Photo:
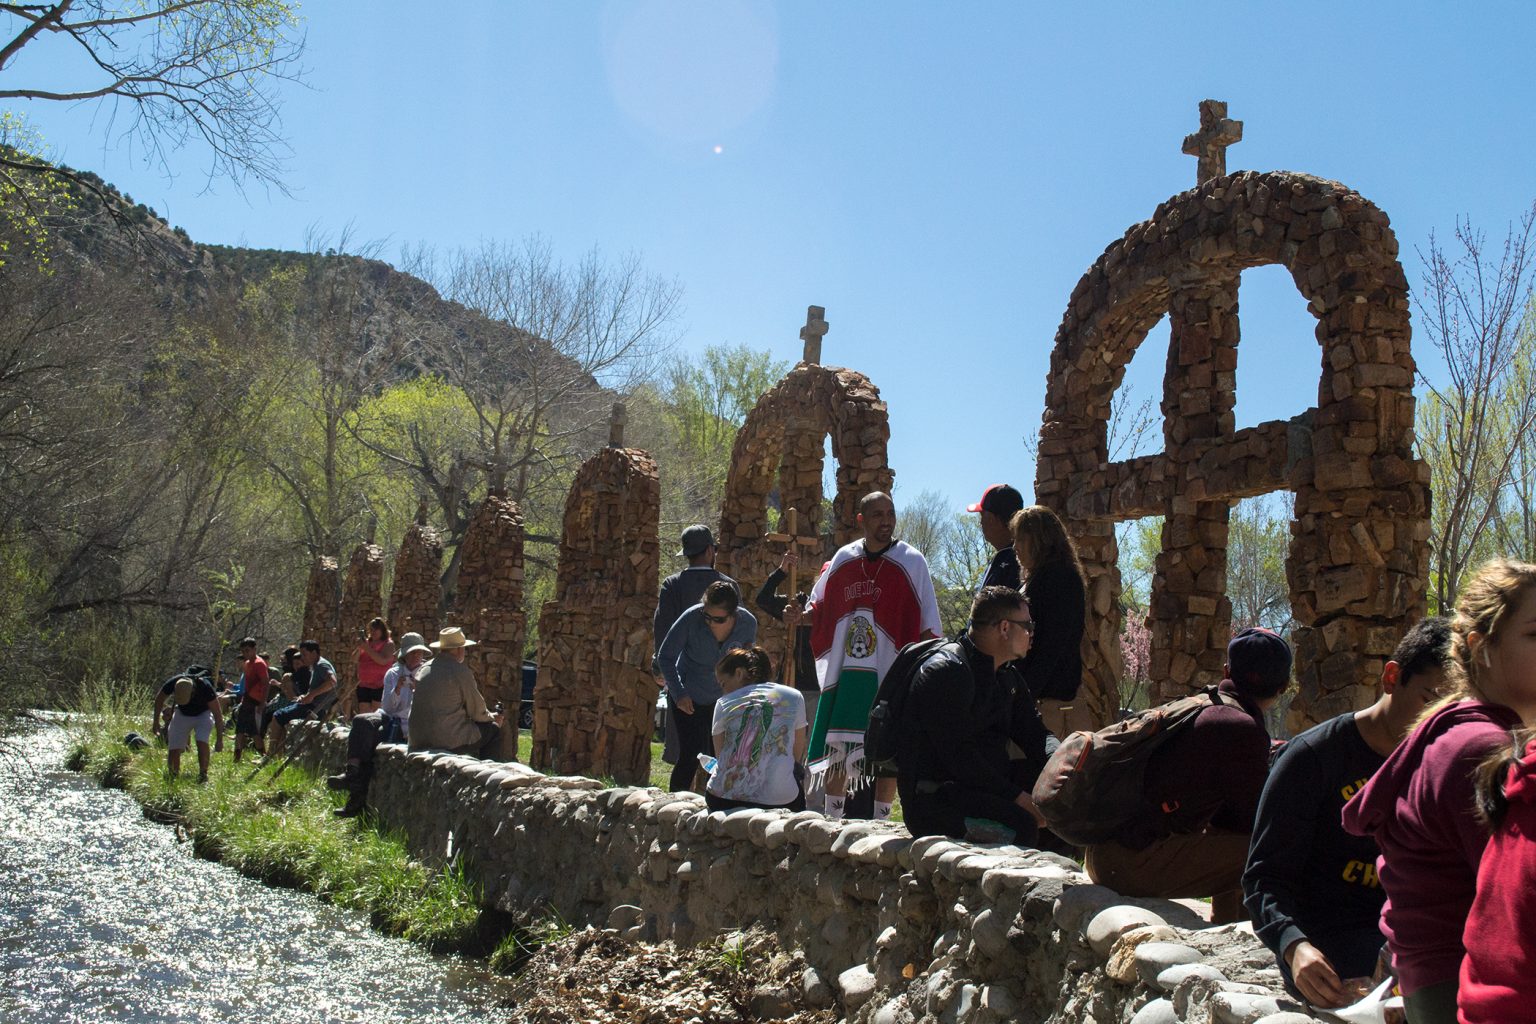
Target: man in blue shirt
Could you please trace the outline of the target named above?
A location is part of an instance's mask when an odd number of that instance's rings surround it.
[[[300,664],[309,671],[309,688],[303,695],[274,712],[272,716],[268,749],[270,758],[282,753],[287,725],[296,720],[323,720],[338,696],[337,676],[333,665],[321,656],[318,641],[305,640],[300,643]]]
[[[685,610],[668,631],[656,655],[657,666],[667,686],[672,727],[679,739],[678,757],[671,776],[670,791],[677,792],[692,788],[700,754],[709,750],[714,707],[722,692],[714,671],[717,663],[731,649],[750,646],[755,640],[757,625],[754,615],[739,606],[739,596],[734,584],[720,579],[706,588],[702,602]]]

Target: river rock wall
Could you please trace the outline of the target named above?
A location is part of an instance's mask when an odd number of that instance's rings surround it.
[[[709,813],[698,796],[641,788],[604,789],[592,779],[543,775],[524,765],[421,752],[381,746],[368,802],[385,826],[402,831],[416,855],[432,863],[461,856],[492,906],[532,918],[554,909],[567,923],[612,928],[633,939],[703,943],[751,922],[769,924],[806,954],[805,996],[860,1024],[1131,1021],[1135,1024],[1301,1024],[1312,1019],[1282,993],[1272,958],[1244,926],[1209,927],[1186,906],[1165,900],[1128,900],[1087,880],[1073,862],[1051,854],[1011,847],[979,847],[940,838],[913,839],[897,823],[833,822],[813,812],[758,811]],[[297,723],[311,767],[330,770],[345,762],[345,729]]]

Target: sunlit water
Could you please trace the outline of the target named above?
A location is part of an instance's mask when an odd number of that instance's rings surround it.
[[[6,744],[0,763],[0,1022],[190,1021],[362,1022],[507,1020],[506,986],[469,960],[434,955],[371,930],[364,916],[330,907],[305,894],[268,887],[220,865],[197,859],[172,828],[146,821],[133,798],[61,769],[67,739],[59,728],[45,727]]]

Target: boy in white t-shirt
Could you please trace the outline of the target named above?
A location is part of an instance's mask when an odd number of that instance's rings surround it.
[[[805,806],[801,767],[809,743],[804,698],[797,690],[768,681],[772,673],[771,659],[763,648],[757,646],[730,650],[715,667],[723,694],[715,705],[711,730],[717,758],[706,789],[706,803],[712,811],[747,808],[804,810]]]

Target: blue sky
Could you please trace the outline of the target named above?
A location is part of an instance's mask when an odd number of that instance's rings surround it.
[[[1391,216],[1412,284],[1420,279],[1415,249],[1465,215],[1497,236],[1536,199],[1530,5],[1398,3],[807,3],[695,2],[363,4],[316,0],[306,6],[308,87],[283,90],[290,195],[204,181],[205,154],[177,153],[171,180],[118,142],[91,107],[31,109],[59,160],[100,173],[204,242],[298,249],[311,226],[333,232],[350,223],[360,238],[452,246],[542,233],[561,254],[641,252],[649,269],[678,279],[686,290],[680,350],[740,342],[795,360],[806,305],[825,305],[831,326],[823,361],[866,371],[889,402],[898,497],[936,488],[961,508],[990,483],[1008,479],[1029,495],[1034,472],[1021,439],[1038,428],[1051,341],[1074,283],[1105,247],[1169,196],[1194,184],[1195,161],[1179,152],[1202,98],[1226,99],[1246,138],[1229,152],[1229,169],[1296,169],[1345,182]],[[1238,426],[1294,414],[1315,401],[1320,358],[1309,316],[1281,268],[1260,268],[1243,275]],[[1159,395],[1166,328],[1146,341],[1127,377],[1139,396]],[[1433,373],[1435,354],[1416,336],[1420,365]]]

